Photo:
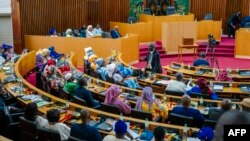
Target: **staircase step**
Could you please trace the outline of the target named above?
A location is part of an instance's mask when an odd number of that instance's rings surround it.
[[[144,47],[146,46],[140,46],[139,49],[139,51],[148,51],[148,46]],[[161,50],[162,48],[162,46],[156,46],[156,48],[155,46],[156,50]]]
[[[214,56],[219,57],[234,57],[234,53],[214,53]],[[208,52],[206,56],[210,56],[210,52],[209,54]]]

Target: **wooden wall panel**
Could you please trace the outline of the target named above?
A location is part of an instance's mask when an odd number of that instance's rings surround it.
[[[13,7],[13,11],[17,10],[20,3],[20,18],[21,36],[22,40],[15,38],[13,43],[24,41],[23,39],[24,35],[44,35],[48,34],[50,28],[52,27],[56,28],[58,32],[64,31],[68,28],[78,28],[82,25],[87,25],[89,24],[96,25],[98,22],[105,31],[109,30],[109,21],[122,22],[126,22],[129,12],[129,0],[11,0],[16,2],[17,5]],[[243,16],[250,15],[249,10],[250,12],[249,2],[250,0],[190,0],[190,12],[195,14],[197,20],[202,20],[205,14],[209,12],[213,14],[214,20],[222,20],[223,26],[224,31],[226,31],[226,22],[230,15],[237,10],[240,10],[243,14]],[[13,18],[13,22],[17,22],[17,24],[13,23],[13,28],[18,28],[14,25],[18,25],[18,21]],[[20,27],[18,30],[14,29],[14,35],[20,31]],[[18,10],[11,16],[18,17],[14,14],[19,14]]]

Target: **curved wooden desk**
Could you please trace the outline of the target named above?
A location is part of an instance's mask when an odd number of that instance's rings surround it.
[[[17,76],[17,77],[21,78],[22,81],[24,85],[35,91],[41,95],[43,95],[51,99],[52,101],[57,102],[66,103],[66,101],[57,97],[51,95],[39,89],[32,85],[23,78],[24,72],[27,72],[33,69],[35,66],[36,65],[31,62],[29,64],[29,60],[35,60],[35,53],[34,51],[25,55],[21,58],[18,61],[15,65],[15,72]],[[83,106],[71,102],[69,103],[70,109],[71,110],[73,110],[77,108],[89,110],[91,115],[96,115],[100,114],[113,118],[117,119],[121,116],[119,115],[113,114],[105,112],[91,108]],[[155,127],[157,126],[161,126],[167,128],[177,129],[181,132],[183,130],[183,126],[179,126],[154,122],[149,121],[149,126],[151,130]],[[142,120],[124,116],[124,120],[131,121],[129,122],[143,123],[141,124],[145,123],[145,120]],[[11,87],[16,85],[18,84],[14,84],[10,83],[8,84],[6,84],[5,87],[13,96],[17,96],[17,94],[10,90]],[[46,107],[39,108],[39,112],[44,113],[48,110],[56,107],[48,107],[44,106]],[[6,76],[4,72],[1,72],[1,73],[0,77],[2,81]],[[71,56],[72,63],[76,63],[76,57]],[[192,128],[193,131],[198,131],[198,129],[196,128]],[[24,101],[23,102],[24,104],[28,104],[28,102]],[[110,134],[106,132],[107,133],[103,132],[106,134]],[[21,99],[19,98],[18,98],[19,100]]]

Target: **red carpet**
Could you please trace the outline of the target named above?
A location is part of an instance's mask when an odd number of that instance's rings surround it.
[[[239,59],[231,57],[217,57],[217,58],[219,65],[220,69],[226,69],[230,67],[230,68],[234,69],[238,68],[239,69],[250,69],[250,59]],[[164,66],[171,64],[173,62],[178,62],[178,57],[174,56],[170,57],[161,59],[161,65]],[[193,56],[183,56],[183,62],[184,64],[188,64],[192,65],[194,60]],[[146,61],[145,61],[132,65],[138,68],[142,68],[146,66]]]

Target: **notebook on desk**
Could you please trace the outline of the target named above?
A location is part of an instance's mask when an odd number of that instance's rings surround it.
[[[223,91],[224,87],[223,85],[214,85],[213,88],[214,91]]]
[[[195,74],[200,75],[204,74],[204,71],[203,70],[199,70],[194,73]]]

